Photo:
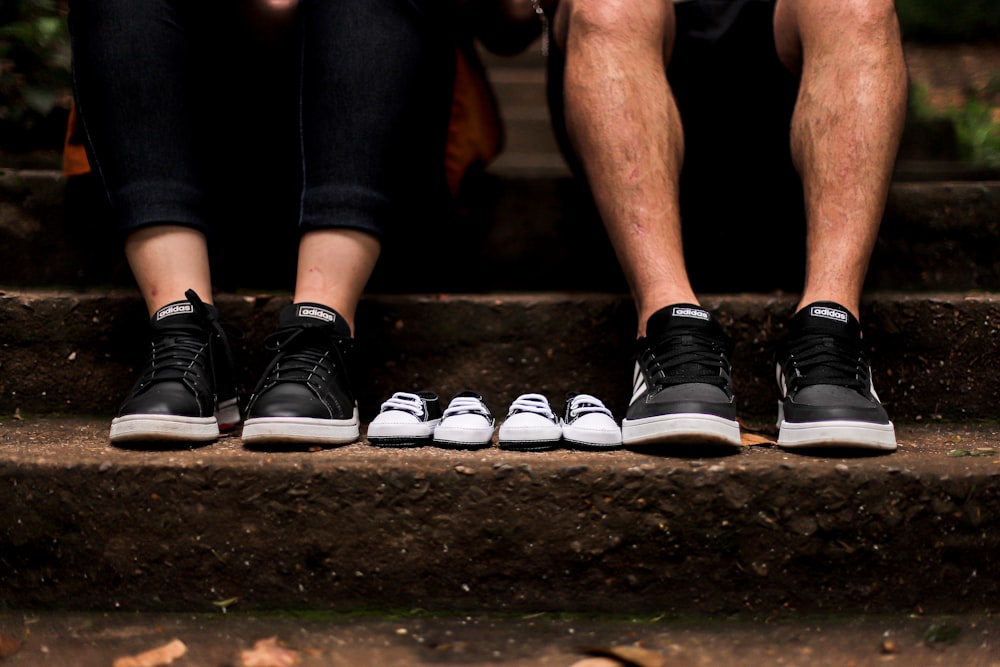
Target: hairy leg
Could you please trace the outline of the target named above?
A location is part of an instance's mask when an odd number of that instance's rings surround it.
[[[673,4],[668,0],[562,0],[555,15],[555,37],[565,56],[564,98],[567,133],[584,169],[597,206],[635,300],[641,337],[650,314],[662,307],[677,302],[698,303],[688,280],[683,254],[678,195],[678,185],[683,156],[683,134],[679,114],[665,74],[674,34]]]
[[[819,300],[837,301],[858,317],[861,292],[884,209],[905,116],[907,77],[897,19],[892,0],[778,0],[775,16],[775,38],[780,58],[793,71],[801,73],[800,91],[792,121],[791,136],[792,155],[803,181],[807,221],[806,280],[799,308]]]
[[[212,290],[207,243],[204,235],[199,231],[191,228],[173,225],[155,225],[137,229],[129,234],[125,242],[125,253],[147,308],[151,315],[168,303],[185,299],[185,291],[192,288],[205,303],[212,303]]]

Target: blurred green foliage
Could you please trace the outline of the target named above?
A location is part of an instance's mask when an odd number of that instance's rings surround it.
[[[904,39],[930,43],[943,43],[995,41],[1000,40],[1000,0],[896,0],[896,8]]]
[[[960,158],[969,163],[994,167],[1000,167],[1000,121],[995,117],[994,102],[1000,95],[1000,72],[997,72],[983,89],[967,89],[967,97],[964,103],[944,109],[933,107],[927,100],[929,91],[921,84],[912,84],[909,99],[909,111],[914,117],[924,119],[943,119],[950,122],[954,130]]]
[[[0,148],[13,151],[60,147],[69,106],[71,89],[69,37],[66,22],[66,0],[0,0]]]

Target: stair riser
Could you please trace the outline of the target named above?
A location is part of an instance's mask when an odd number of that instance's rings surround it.
[[[607,613],[725,613],[995,610],[1000,594],[1000,478],[991,470],[942,477],[885,464],[813,465],[800,457],[778,466],[755,465],[750,455],[708,463],[635,456],[635,466],[603,464],[601,454],[579,455],[569,464],[543,456],[446,452],[437,457],[380,451],[360,445],[280,465],[281,455],[232,453],[228,465],[201,464],[199,451],[173,453],[170,463],[124,463],[128,456],[108,451],[105,463],[23,465],[0,461],[0,560],[0,606],[30,607],[210,611],[216,602],[239,599],[234,609],[394,609],[528,611],[591,611]],[[796,590],[781,583],[789,577],[810,583]]]
[[[484,184],[466,218],[441,222],[431,235],[415,227],[400,231],[404,236],[390,241],[370,285],[380,292],[532,290],[564,290],[623,291],[624,282],[606,234],[579,185],[565,177],[497,178]],[[867,281],[869,288],[906,290],[977,289],[1000,290],[1000,262],[992,250],[1000,245],[1000,181],[897,183],[893,187]],[[6,170],[0,170],[0,284],[36,287],[51,285],[131,285],[131,277],[121,251],[121,239],[113,232],[95,190],[78,182],[68,200],[65,185],[58,172]],[[696,277],[696,289],[728,293],[800,289],[801,225],[792,221],[775,230],[772,211],[740,206],[711,216],[715,232],[701,244],[689,248],[689,270],[710,273],[711,283]],[[275,197],[233,202],[230,213],[236,227],[223,229],[213,246],[214,278],[222,285],[245,288],[291,289],[296,241],[295,210],[284,203],[279,183]],[[446,251],[440,240],[456,233],[463,239],[461,253]],[[259,241],[266,229],[268,242]]]
[[[398,390],[432,389],[446,398],[468,387],[482,392],[494,412],[501,416],[514,396],[527,391],[546,393],[559,410],[567,391],[585,391],[601,396],[620,418],[630,393],[635,316],[630,299],[618,295],[545,293],[530,295],[483,295],[369,296],[361,305],[357,327],[362,374],[356,385],[363,419],[370,419],[387,396]],[[145,309],[133,293],[126,291],[72,296],[41,292],[9,293],[0,300],[0,323],[5,337],[0,356],[0,414],[61,412],[110,416],[135,379],[147,342]],[[872,355],[876,389],[894,419],[997,419],[1000,385],[994,362],[1000,352],[1000,296],[876,294],[866,299],[862,317]],[[714,311],[736,343],[734,383],[742,418],[774,423],[777,396],[772,351],[796,302],[791,296],[706,296],[704,305]],[[237,349],[244,395],[250,391],[269,359],[262,341],[276,326],[278,311],[289,297],[240,297],[226,294],[218,300],[223,316],[247,335]]]

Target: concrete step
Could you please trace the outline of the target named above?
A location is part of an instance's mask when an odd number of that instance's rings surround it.
[[[837,617],[810,615],[693,619],[684,617],[530,613],[521,615],[487,614],[432,614],[422,610],[359,614],[312,611],[241,613],[236,603],[226,614],[99,612],[11,610],[0,616],[0,641],[10,662],[20,667],[107,667],[117,660],[179,642],[184,653],[174,667],[257,664],[241,656],[267,654],[258,642],[277,644],[277,650],[298,660],[281,663],[275,658],[265,664],[292,664],[310,667],[376,666],[381,667],[448,667],[540,667],[652,665],[809,665],[813,667],[837,667],[894,662],[912,667],[959,665],[966,667],[995,667],[1000,640],[1000,620],[980,614],[861,614]],[[633,658],[628,663],[610,657]]]
[[[748,432],[744,451],[733,453],[648,448],[636,451],[515,453],[492,448],[471,453],[435,449],[385,450],[358,443],[327,450],[270,452],[245,450],[234,435],[206,447],[175,450],[117,449],[107,443],[107,420],[73,417],[13,419],[0,421],[0,604],[5,609],[60,609],[188,611],[314,609],[336,612],[391,609],[460,612],[583,612],[680,616],[746,614],[771,618],[798,614],[996,613],[1000,592],[1000,430],[994,425],[912,423],[899,428],[900,450],[887,456],[849,456],[845,451],[790,455]]]
[[[526,391],[542,391],[558,404],[568,391],[586,391],[602,398],[620,418],[630,393],[635,315],[630,299],[620,293],[536,293],[369,295],[360,306],[356,331],[361,369],[357,388],[362,418],[370,420],[386,397],[399,390],[432,389],[447,398],[464,389],[480,390],[495,413],[502,415],[513,398]],[[110,416],[133,382],[147,345],[146,311],[132,290],[9,290],[0,297],[0,414],[72,413]],[[993,293],[919,293],[871,292],[863,303],[862,320],[873,360],[874,380],[879,394],[896,422],[996,419],[1000,384],[994,361],[1000,353],[1000,295]],[[776,294],[705,295],[703,305],[714,311],[736,344],[734,382],[741,416],[747,421],[773,425],[777,400],[772,353],[796,302],[792,295]],[[220,293],[215,299],[225,319],[246,333],[236,348],[242,391],[247,396],[269,360],[262,341],[276,326],[279,308],[290,301],[287,292],[250,294]]]

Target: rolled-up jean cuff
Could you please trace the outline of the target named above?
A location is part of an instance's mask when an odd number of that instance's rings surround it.
[[[111,198],[120,230],[125,233],[132,231],[138,228],[154,225],[175,225],[194,228],[208,235],[212,232],[205,215],[206,201],[200,190],[184,184],[168,181],[145,181],[137,183],[113,193]]]
[[[386,233],[385,222],[392,214],[392,206],[387,197],[373,190],[357,187],[336,186],[336,187],[309,188],[303,199],[300,222],[300,230],[304,232],[317,229],[353,229],[366,232],[381,240]]]

